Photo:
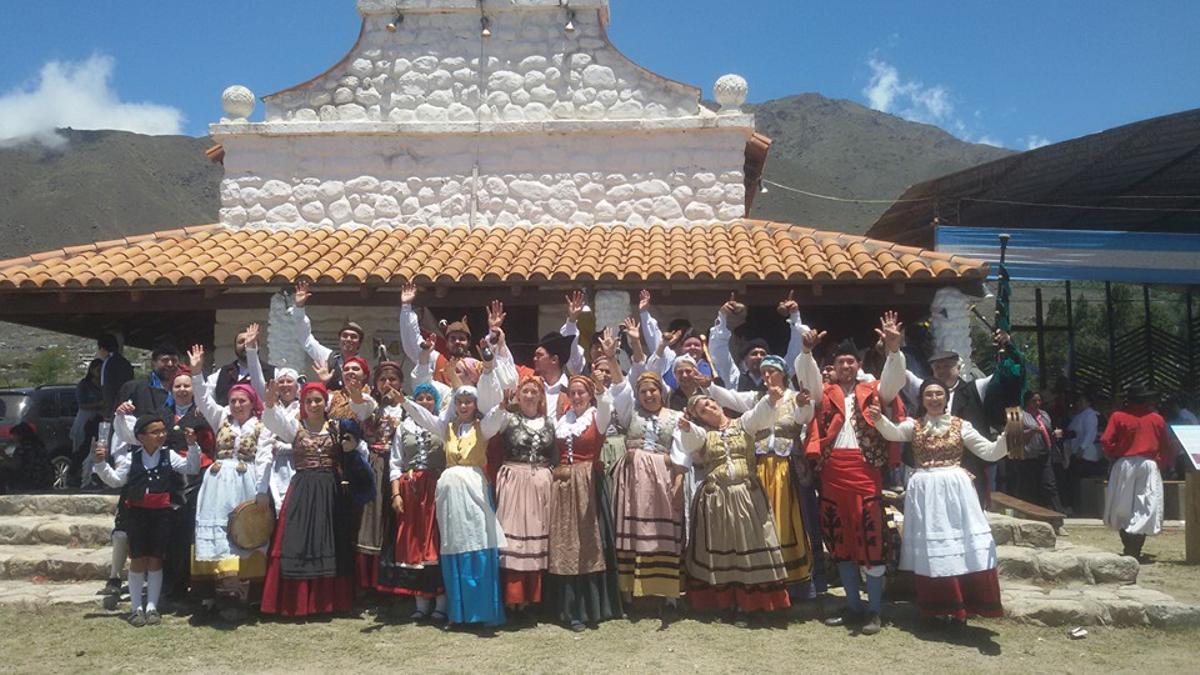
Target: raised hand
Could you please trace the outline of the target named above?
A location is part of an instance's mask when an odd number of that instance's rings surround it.
[[[312,369],[314,373],[322,382],[327,383],[331,380],[333,376],[332,371],[328,368],[326,364],[314,362],[312,366]]]
[[[136,408],[132,401],[126,401],[117,406],[114,412],[118,415],[130,415],[136,412]]]
[[[885,346],[888,352],[896,353],[900,350],[902,338],[902,325],[898,320],[898,314],[894,311],[888,310],[881,318],[880,322],[881,326],[874,331]]]
[[[677,425],[680,430],[686,432],[691,431],[691,425],[689,420],[685,417],[680,417],[679,421]]]
[[[827,335],[827,331],[818,331],[811,329],[804,333],[802,340],[804,351],[811,353],[817,346]]]
[[[93,461],[97,464],[104,463],[107,459],[108,453],[106,444],[97,442],[94,445]]]
[[[245,337],[245,345],[247,349],[253,349],[257,350],[258,346],[258,338],[260,331],[260,325],[257,323],[251,323],[246,329],[244,333]]]
[[[489,331],[493,332],[501,328],[506,317],[503,302],[499,300],[492,300],[486,309]]]
[[[796,405],[797,409],[807,407],[812,401],[811,391],[810,393],[808,389],[801,389],[796,396]]]
[[[866,415],[869,420],[874,423],[878,422],[882,416],[882,411],[878,404],[871,404],[866,411]]]
[[[650,291],[643,288],[639,293],[638,304],[638,312],[646,311],[651,304],[652,297]]]
[[[193,374],[200,374],[203,370],[205,349],[203,345],[195,344],[188,351],[189,361]]]
[[[772,404],[777,404],[783,397],[785,391],[778,379],[780,378],[775,378],[775,381],[771,381],[768,385],[767,390],[767,394]]]
[[[565,296],[567,308],[567,313],[569,321],[576,322],[578,318],[585,306],[585,294],[581,291],[573,291]]]
[[[786,318],[790,316],[793,312],[799,312],[799,307],[798,303],[794,298],[794,290],[789,290],[787,297],[778,304],[777,311],[780,315]]]
[[[312,295],[309,282],[301,281],[295,285],[294,299],[293,300],[296,307],[304,308]]]
[[[1005,348],[1010,344],[1011,340],[1010,334],[1002,330],[996,330],[993,336],[993,341],[998,348]]]
[[[625,333],[628,339],[631,343],[639,341],[641,340],[640,326],[637,320],[633,317],[629,317],[624,320],[622,324]]]
[[[619,342],[611,327],[606,327],[603,332],[600,338],[600,343],[606,355],[611,359],[615,358],[617,349]]]
[[[410,305],[415,301],[417,294],[417,288],[416,284],[410,281],[405,283],[402,287],[401,292],[401,303],[405,305]]]
[[[720,312],[726,315],[734,314],[738,312],[740,305],[736,299],[736,292],[731,292],[730,295],[729,300],[722,305],[720,309]]]
[[[264,394],[264,405],[269,408],[277,405],[279,399],[278,394],[278,384],[273,378],[266,383]]]

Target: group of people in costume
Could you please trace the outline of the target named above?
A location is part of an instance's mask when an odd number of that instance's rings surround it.
[[[252,325],[237,337],[236,360],[204,378],[204,349],[193,347],[186,363],[155,369],[151,386],[169,393],[161,403],[128,401],[117,407],[111,453],[100,443],[94,473],[122,491],[117,526],[129,538],[131,624],[157,624],[166,560],[172,588],[188,589],[228,620],[239,620],[256,604],[265,615],[300,617],[349,611],[359,595],[413,597],[411,619],[448,626],[532,623],[544,616],[576,632],[631,613],[655,613],[666,627],[687,608],[723,611],[736,626],[824,594],[828,559],[847,595],[844,609],[824,622],[879,633],[885,574],[894,567],[914,573],[920,614],[945,623],[1001,614],[996,549],[967,457],[985,466],[1007,455],[1006,439],[982,420],[979,387],[961,380],[956,367],[919,381],[907,369],[898,317],[889,311],[875,332],[887,358],[877,376],[863,371],[863,356],[851,340],[823,349],[825,333],[805,326],[791,295],[777,306],[790,331],[786,354],[774,356],[765,340],[748,340],[734,357],[729,324],[743,308],[731,297],[707,337],[675,323],[664,334],[643,290],[635,317],[581,340],[577,320],[585,305],[582,293],[568,295],[565,325],[536,344],[528,363],[519,363],[506,339],[503,303],[488,305],[486,334],[477,342],[465,319],[422,332],[412,284],[401,293],[400,334],[406,363],[360,357],[365,331],[350,321],[339,332],[337,350],[318,343],[304,310],[312,292],[302,283],[290,311],[305,351],[314,361],[312,376],[266,365],[258,357],[258,326]],[[270,541],[249,548],[230,528],[231,515],[249,506],[277,515]],[[909,467],[901,538],[885,504],[884,483],[902,463]],[[1121,470],[1131,476],[1147,473],[1135,455]]]

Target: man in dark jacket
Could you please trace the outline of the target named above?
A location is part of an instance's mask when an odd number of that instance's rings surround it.
[[[250,383],[250,374],[247,358],[246,345],[251,329],[250,328],[238,334],[234,344],[235,360],[223,366],[208,377],[207,385],[215,401],[222,406],[228,405],[228,395],[232,385],[240,383]],[[263,362],[262,369],[265,381],[271,381],[274,377],[274,366]]]
[[[163,408],[167,400],[178,369],[179,355],[177,350],[173,345],[160,344],[152,351],[150,363],[151,370],[145,379],[131,380],[123,385],[117,400],[122,404],[128,402],[132,404],[133,409],[125,413],[138,416],[155,412]]]
[[[120,343],[114,335],[106,333],[97,340],[98,356],[102,361],[101,370],[101,388],[103,396],[102,416],[105,421],[112,421],[115,408],[122,400],[119,395],[122,387],[134,377],[134,372],[131,363],[122,355]]]

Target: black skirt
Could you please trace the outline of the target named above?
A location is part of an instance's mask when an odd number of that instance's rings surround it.
[[[576,621],[591,624],[619,617],[623,614],[621,594],[619,589],[618,566],[615,549],[615,533],[613,525],[607,474],[599,470],[594,473],[594,487],[601,543],[606,566],[606,571],[580,575],[567,576],[551,574],[546,575],[546,589],[543,596],[551,614],[559,621],[566,624]]]
[[[176,513],[170,508],[161,508],[157,509],[130,507],[125,511],[124,524],[128,539],[131,558],[152,557],[162,559],[166,557],[171,545],[172,531]]]
[[[352,575],[353,571],[353,539],[355,530],[349,494],[344,490],[335,472],[331,470],[304,470],[296,473],[290,482],[284,508],[280,549],[280,570],[283,578],[306,579]]]

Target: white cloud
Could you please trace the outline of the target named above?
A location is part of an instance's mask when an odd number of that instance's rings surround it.
[[[56,128],[69,127],[80,129],[114,129],[154,135],[181,133],[184,117],[178,108],[146,102],[131,103],[121,101],[111,82],[116,60],[106,55],[95,55],[82,62],[49,61],[42,67],[36,81],[0,95],[0,145],[9,145],[29,141],[37,142],[53,148],[60,147],[67,141],[56,132]]]
[[[876,56],[868,58],[871,75],[867,85],[862,91],[871,108],[898,116],[906,120],[939,126],[962,140],[999,147],[1005,147],[1002,142],[986,134],[979,134],[971,129],[984,117],[982,111],[976,109],[967,116],[974,121],[969,125],[956,111],[953,94],[948,87],[939,84],[927,85],[920,81],[902,77],[897,68]]]
[[[1051,144],[1053,142],[1048,139],[1034,134],[1028,136],[1017,140],[1024,146],[1025,150],[1031,150],[1043,147]]]
[[[954,118],[954,107],[949,90],[941,85],[926,86],[920,81],[902,79],[896,67],[873,56],[868,62],[872,74],[863,92],[871,108],[896,115],[912,121],[933,124],[960,122]]]

